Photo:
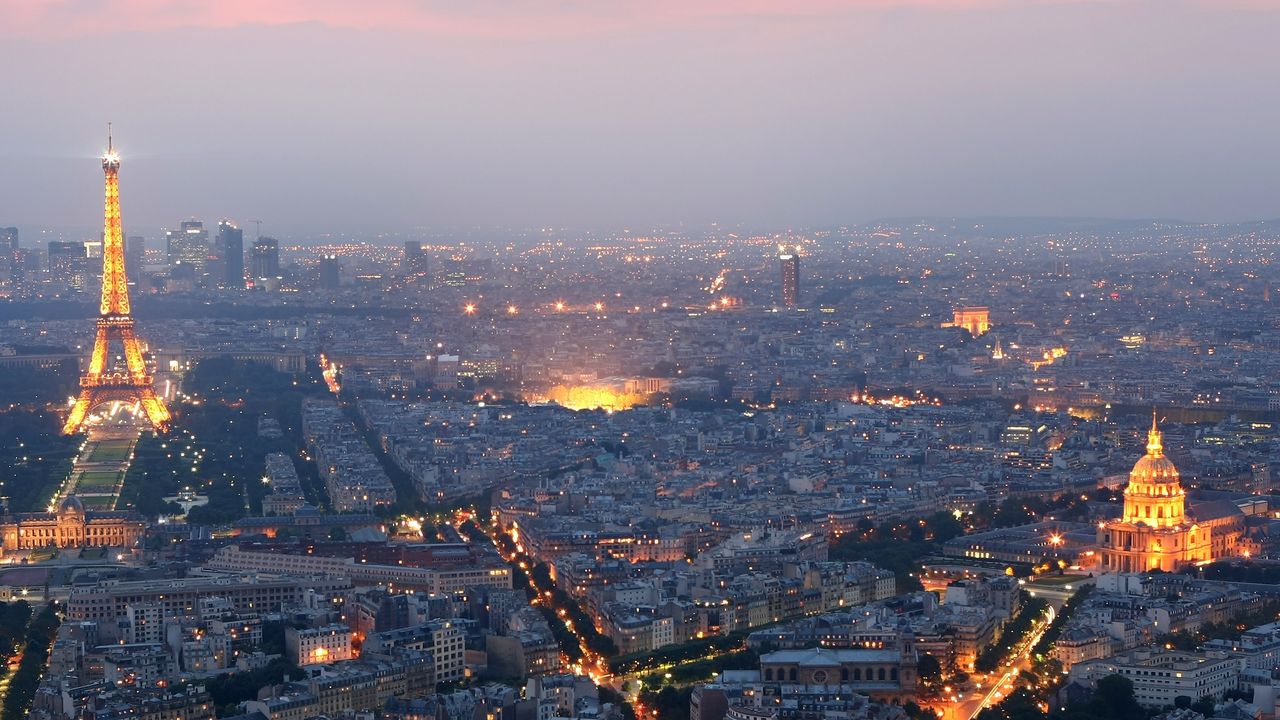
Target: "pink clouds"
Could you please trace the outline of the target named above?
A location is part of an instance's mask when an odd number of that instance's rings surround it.
[[[489,37],[549,37],[615,30],[693,26],[744,18],[779,17],[817,17],[865,10],[924,8],[935,10],[964,10],[1025,5],[1094,2],[1129,2],[1133,0],[561,0],[5,0],[0,6],[0,34],[38,38],[92,35],[124,31],[153,32],[187,27],[226,28],[247,25],[273,26],[310,23],[347,29],[393,29],[435,35]],[[1243,0],[1246,4],[1273,5],[1275,0]]]

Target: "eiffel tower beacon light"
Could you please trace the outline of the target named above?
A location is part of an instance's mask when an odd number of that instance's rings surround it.
[[[151,376],[147,369],[139,340],[135,334],[125,270],[124,247],[120,213],[118,178],[120,158],[114,150],[109,126],[108,150],[101,160],[105,176],[105,205],[103,239],[103,265],[100,309],[94,346],[88,367],[80,379],[80,392],[63,427],[64,435],[79,432],[92,408],[107,402],[123,402],[139,406],[156,432],[167,430],[170,415],[161,398],[154,392]],[[124,347],[125,369],[108,368],[109,350],[114,340]]]

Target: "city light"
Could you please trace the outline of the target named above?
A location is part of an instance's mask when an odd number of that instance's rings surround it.
[[[302,716],[481,708],[480,714],[580,713],[586,695],[647,720],[683,714],[1049,718],[1089,716],[1102,696],[1130,715],[1268,713],[1245,701],[1275,673],[1280,506],[1274,459],[1280,440],[1280,366],[1276,346],[1280,229],[1264,222],[1157,221],[1113,191],[1108,208],[1138,220],[963,216],[928,206],[907,218],[846,187],[771,198],[701,181],[752,165],[714,163],[665,185],[606,175],[652,171],[633,162],[583,175],[614,199],[582,208],[558,173],[584,173],[574,158],[538,165],[545,186],[507,202],[529,165],[484,187],[498,195],[464,203],[477,186],[460,149],[374,173],[367,153],[416,145],[390,137],[352,146],[342,127],[320,146],[332,187],[303,208],[251,193],[283,243],[219,218],[215,237],[183,205],[235,208],[236,197],[184,200],[170,162],[139,167],[137,193],[172,187],[138,203],[147,213],[127,239],[120,216],[119,155],[108,140],[102,234],[76,231],[89,217],[45,227],[40,203],[15,205],[0,230],[0,302],[5,303],[0,408],[0,570],[16,601],[0,608],[12,647],[0,689],[8,714],[91,714],[99,700],[125,715],[156,707],[190,717],[265,708]],[[609,215],[640,188],[661,217]],[[710,186],[715,207],[657,197]],[[773,185],[830,178],[801,162]],[[976,193],[1026,205],[1043,184],[1024,177],[1025,193]],[[848,143],[835,143],[830,166],[859,169]],[[138,154],[173,155],[170,139],[144,139]],[[63,688],[88,667],[97,697]],[[1185,217],[1218,217],[1188,194]],[[599,161],[630,160],[591,139]],[[383,192],[414,167],[412,188]],[[649,104],[679,120],[682,103]],[[279,688],[288,667],[306,676]],[[888,176],[886,188],[919,186]]]

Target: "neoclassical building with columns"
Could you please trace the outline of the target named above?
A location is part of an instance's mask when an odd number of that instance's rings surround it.
[[[1183,567],[1238,555],[1245,528],[1242,513],[1213,512],[1207,505],[1190,507],[1177,469],[1163,451],[1163,437],[1153,417],[1145,454],[1134,466],[1124,491],[1124,509],[1121,517],[1099,524],[1098,539],[1101,572],[1114,573],[1138,573],[1156,570],[1171,572]]]
[[[65,548],[76,547],[132,547],[141,539],[145,531],[145,524],[137,513],[115,511],[87,512],[76,495],[69,495],[61,504],[56,512],[5,514],[0,524],[0,533],[5,551],[51,547]]]
[[[797,684],[807,686],[827,686],[834,692],[855,692],[884,703],[901,704],[914,698],[917,687],[916,671],[918,660],[917,651],[900,648],[882,648],[878,649],[850,648],[827,649],[819,648],[779,650],[760,656],[760,680],[767,684]]]

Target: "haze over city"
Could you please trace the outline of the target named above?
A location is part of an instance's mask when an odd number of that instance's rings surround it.
[[[302,240],[326,234],[560,227],[593,230],[721,223],[772,230],[860,223],[883,217],[1009,215],[1244,221],[1274,217],[1274,189],[1280,180],[1280,96],[1271,91],[1280,57],[1274,34],[1280,15],[1275,2],[841,0],[575,3],[526,2],[165,2],[137,0],[63,3],[24,0],[0,5],[0,60],[7,69],[0,154],[6,186],[0,216],[20,212],[26,228],[93,229],[92,182],[80,165],[101,152],[107,120],[116,123],[118,148],[127,157],[125,225],[150,232],[188,216],[259,218],[278,235]]]
[[[1277,720],[1280,716],[1280,105],[1280,1],[1138,0],[0,0],[0,570],[0,720]]]

